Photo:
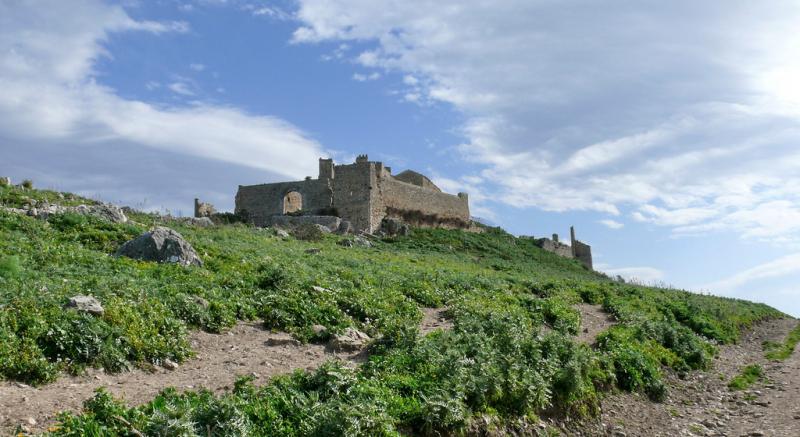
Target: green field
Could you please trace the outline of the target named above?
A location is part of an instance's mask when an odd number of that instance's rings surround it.
[[[312,326],[319,323],[335,333],[353,326],[378,339],[371,348],[369,361],[354,370],[332,362],[313,372],[299,371],[258,387],[243,378],[232,393],[218,398],[204,391],[179,394],[168,390],[148,404],[131,410],[101,392],[87,404],[83,415],[64,415],[55,435],[134,435],[133,429],[149,435],[381,435],[450,433],[466,429],[477,416],[490,416],[505,424],[540,416],[595,415],[602,394],[616,389],[643,392],[656,402],[663,399],[667,390],[661,376],[667,371],[684,372],[707,368],[718,344],[737,342],[740,331],[760,320],[784,316],[768,306],[743,301],[619,283],[536,247],[531,239],[517,238],[495,227],[480,235],[458,231],[415,229],[411,236],[380,240],[371,248],[346,248],[335,244],[341,237],[330,234],[315,242],[277,239],[273,232],[238,224],[201,228],[187,227],[153,215],[133,213],[128,224],[113,224],[75,214],[54,215],[46,221],[0,211],[0,378],[35,384],[52,382],[62,372],[79,372],[89,365],[115,371],[172,360],[182,362],[193,355],[186,336],[191,329],[222,332],[241,320],[262,320],[267,328],[289,332],[302,341],[317,342]],[[157,224],[178,230],[195,248],[206,265],[190,268],[112,257],[119,245]],[[621,322],[599,336],[594,348],[575,342],[581,315],[572,305],[582,302],[599,304]],[[0,186],[0,203],[20,207],[28,197],[77,204],[83,200],[48,192]],[[420,336],[418,329],[423,307],[447,307],[455,328]],[[106,312],[101,318],[62,309],[69,297],[86,293],[101,300]],[[322,248],[318,255],[303,252],[310,247]],[[322,293],[311,290],[316,285],[332,291]],[[197,296],[209,303],[199,306]]]

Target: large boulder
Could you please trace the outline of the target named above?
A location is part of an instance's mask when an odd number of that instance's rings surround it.
[[[349,352],[358,351],[366,347],[370,341],[370,337],[366,334],[354,328],[347,327],[342,334],[332,336],[329,342],[329,347],[335,351],[342,351]]]
[[[95,298],[91,296],[77,295],[70,298],[66,306],[67,308],[71,308],[81,312],[83,312],[98,316],[103,316],[104,312],[104,309],[99,301]]]
[[[122,245],[118,250],[115,255],[141,260],[161,262],[176,263],[186,266],[192,265],[201,266],[203,262],[189,243],[177,232],[171,229],[159,226]]]
[[[405,236],[410,234],[410,229],[409,225],[403,222],[402,220],[394,218],[387,218],[382,219],[380,230],[386,235],[391,236]]]

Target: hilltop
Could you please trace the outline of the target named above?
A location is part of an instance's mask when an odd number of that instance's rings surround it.
[[[368,244],[341,244],[346,237],[330,234],[286,236],[283,232],[233,222],[202,226],[192,221],[127,210],[124,223],[72,208],[99,203],[70,194],[5,186],[0,192],[0,334],[0,393],[22,394],[32,404],[50,388],[68,390],[90,379],[116,385],[89,397],[81,411],[68,411],[59,417],[37,417],[30,423],[0,414],[0,431],[11,432],[21,426],[58,435],[368,435],[520,433],[529,435],[622,433],[631,412],[676,405],[691,381],[717,379],[725,385],[744,364],[758,364],[777,375],[785,369],[752,352],[768,339],[776,350],[787,349],[790,365],[795,365],[794,343],[780,344],[796,322],[768,305],[618,282],[540,248],[532,238],[516,238],[496,227],[480,233],[438,229],[414,229],[411,235],[370,239]],[[149,262],[114,256],[120,246],[156,226],[164,226],[179,232],[202,259],[202,266]],[[144,384],[184,384],[127,404],[111,395],[117,387]],[[331,339],[354,330],[369,337],[368,344],[349,353],[332,353]],[[66,308],[75,295],[92,296],[103,306],[100,314]],[[66,207],[38,219],[21,212],[45,203]],[[207,386],[201,377],[207,372],[233,380],[229,387]],[[680,422],[689,432],[696,422]]]

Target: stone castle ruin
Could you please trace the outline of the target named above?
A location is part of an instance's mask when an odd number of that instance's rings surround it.
[[[589,269],[593,269],[591,249],[592,247],[576,239],[574,227],[570,226],[570,246],[560,242],[558,234],[553,234],[552,239],[542,238],[536,240],[536,244],[543,249],[551,252],[563,257],[576,259]]]
[[[382,162],[370,161],[366,155],[359,155],[354,163],[335,165],[332,159],[319,158],[319,174],[317,180],[309,177],[301,181],[283,182],[244,186],[239,186],[235,201],[235,213],[258,226],[268,226],[278,221],[278,217],[289,215],[314,215],[327,216],[336,215],[349,222],[355,232],[373,233],[380,228],[384,219],[396,219],[416,227],[470,228],[470,218],[467,193],[450,194],[442,192],[429,178],[410,169],[393,176],[390,167],[384,166]]]

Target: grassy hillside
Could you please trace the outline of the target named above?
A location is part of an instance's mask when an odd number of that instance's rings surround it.
[[[267,328],[289,331],[303,341],[323,341],[310,327],[319,323],[335,334],[352,325],[377,339],[368,362],[354,370],[332,362],[313,372],[297,372],[257,388],[243,378],[233,393],[220,398],[205,392],[166,392],[149,404],[132,410],[100,392],[81,416],[66,415],[54,435],[135,434],[132,429],[154,435],[277,435],[389,435],[464,430],[476,416],[492,417],[501,424],[542,415],[594,414],[601,393],[616,389],[641,391],[657,402],[666,395],[662,375],[667,368],[680,372],[707,368],[718,343],[736,342],[740,330],[757,321],[784,315],[762,304],[617,283],[534,246],[532,240],[516,238],[496,228],[482,234],[440,230],[415,230],[412,236],[380,241],[372,248],[345,248],[335,244],[341,237],[329,235],[317,242],[278,239],[271,231],[239,225],[196,228],[168,222],[195,247],[206,265],[190,268],[111,257],[118,246],[163,220],[147,214],[133,214],[128,224],[113,224],[70,213],[41,220],[0,211],[0,374],[2,378],[44,385],[62,372],[78,372],[87,365],[115,371],[190,358],[187,330],[223,331],[241,319],[261,319]],[[571,306],[580,302],[599,304],[621,322],[600,336],[594,348],[575,342],[573,335],[580,331],[580,314]],[[455,325],[451,331],[419,336],[420,307],[447,307]],[[55,193],[0,186],[0,203],[18,207],[33,198],[75,203],[83,200]],[[106,314],[96,317],[62,309],[69,296],[90,294],[102,301]],[[310,247],[322,248],[319,254],[304,253]]]

